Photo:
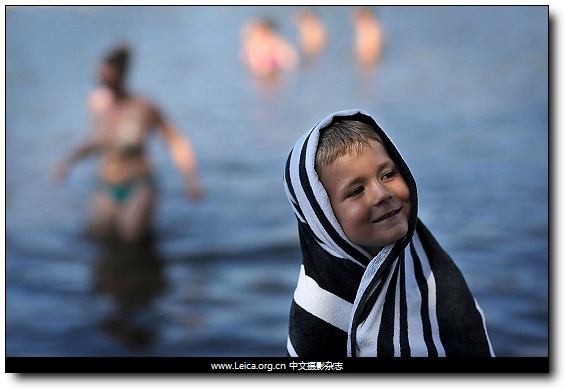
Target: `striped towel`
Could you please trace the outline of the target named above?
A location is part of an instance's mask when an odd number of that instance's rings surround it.
[[[415,181],[404,160],[393,143],[370,115],[360,110],[349,110],[332,113],[298,140],[287,159],[284,176],[285,190],[298,222],[298,229],[302,252],[302,263],[290,311],[287,356],[309,358],[338,358],[350,356],[494,356],[482,311],[468,287],[462,274],[453,261],[417,216],[417,193]],[[332,210],[330,202],[314,168],[315,155],[321,130],[333,122],[344,119],[357,120],[370,124],[381,137],[390,156],[395,162],[410,190],[411,210],[408,233],[405,237],[383,248],[377,255],[373,256],[360,246],[350,241],[341,228]]]

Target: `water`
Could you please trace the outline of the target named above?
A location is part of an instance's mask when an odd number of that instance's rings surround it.
[[[360,72],[350,57],[350,6],[318,7],[330,31],[330,47],[321,57],[285,75],[277,87],[267,91],[252,80],[238,61],[239,27],[251,16],[270,14],[289,38],[296,40],[290,18],[296,6],[196,7],[8,7],[6,27],[6,356],[285,356],[288,313],[300,263],[296,224],[282,187],[283,161],[300,134],[330,112],[356,107],[372,113],[392,137],[414,173],[420,193],[420,216],[460,267],[484,311],[495,351],[498,356],[548,356],[548,308],[548,16],[546,7],[377,7],[388,38],[382,64],[373,72]],[[95,185],[95,160],[78,164],[65,184],[57,187],[48,178],[53,163],[86,135],[84,98],[94,84],[94,69],[102,53],[121,40],[129,42],[135,51],[129,82],[133,89],[152,97],[195,144],[206,192],[205,200],[196,204],[184,197],[180,180],[160,139],[154,139],[149,150],[158,169],[161,192],[155,245],[141,254],[101,249],[82,237],[88,198]]]

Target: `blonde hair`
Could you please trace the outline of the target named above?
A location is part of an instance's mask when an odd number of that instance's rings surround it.
[[[383,141],[372,126],[363,122],[354,120],[346,120],[333,123],[321,131],[315,158],[315,170],[320,176],[321,168],[328,166],[340,157],[355,152],[360,153],[364,146],[369,146],[369,140],[375,140],[383,145]]]

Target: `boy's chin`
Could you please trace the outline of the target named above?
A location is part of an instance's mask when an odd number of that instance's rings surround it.
[[[388,243],[385,244],[381,247],[366,247],[362,245],[361,246],[368,252],[372,255],[375,256],[385,247],[393,243],[404,240],[406,237],[406,232],[405,234],[400,237],[400,238],[392,240]]]

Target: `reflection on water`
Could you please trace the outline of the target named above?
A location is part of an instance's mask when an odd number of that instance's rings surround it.
[[[111,303],[111,309],[107,316],[100,320],[99,325],[102,330],[127,345],[135,348],[148,346],[154,343],[158,329],[155,322],[148,320],[155,300],[166,292],[167,282],[164,266],[164,262],[157,252],[153,242],[148,240],[139,244],[109,243],[104,245],[101,256],[93,263],[93,292],[109,299]]]

